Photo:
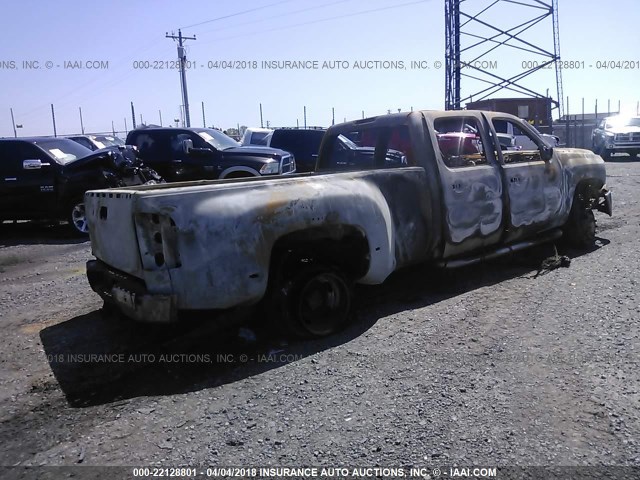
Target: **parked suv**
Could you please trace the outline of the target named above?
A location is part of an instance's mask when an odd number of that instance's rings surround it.
[[[315,171],[318,154],[322,140],[326,132],[324,128],[313,127],[308,129],[292,128],[278,128],[264,138],[265,144],[273,148],[278,148],[292,153],[296,157],[297,173]],[[366,168],[373,165],[373,156],[375,143],[371,144],[365,139],[351,139],[344,135],[340,135],[334,145],[332,159],[336,167],[343,168]],[[400,157],[387,157],[387,161],[393,163],[397,161],[402,161]]]
[[[84,192],[91,189],[126,186],[162,181],[155,172],[142,166],[137,159],[135,149],[122,147],[112,147],[94,152],[69,139],[61,138],[34,137],[14,139],[0,139],[0,222],[7,220],[28,220],[41,219],[66,220],[75,233],[88,234],[84,205]]]
[[[116,146],[121,146],[125,144],[120,138],[108,135],[78,135],[66,137],[93,151],[108,147]]]
[[[266,139],[266,145],[291,152],[296,158],[298,172],[309,172],[314,171],[322,139],[326,131],[325,129],[306,129],[280,128],[273,131]]]
[[[618,115],[602,119],[596,128],[592,133],[592,150],[606,160],[614,153],[627,153],[632,157],[640,154],[640,117],[626,117]]]
[[[297,170],[294,156],[288,152],[266,147],[244,147],[220,131],[203,128],[146,128],[135,129],[128,134],[126,144],[136,146],[142,159],[150,166],[156,170],[169,182],[208,179],[236,178],[266,175],[291,174]]]

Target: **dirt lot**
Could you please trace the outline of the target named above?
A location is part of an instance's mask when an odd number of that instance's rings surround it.
[[[609,185],[614,193],[614,218],[599,214],[598,247],[587,253],[569,252],[572,265],[535,276],[541,260],[552,252],[551,246],[458,272],[443,283],[437,270],[418,269],[393,276],[385,286],[360,289],[357,321],[341,334],[320,341],[286,344],[258,329],[212,332],[200,325],[195,330],[134,326],[100,315],[101,300],[90,289],[84,275],[84,262],[91,257],[89,243],[67,237],[63,229],[21,225],[3,227],[0,243],[0,319],[3,329],[0,377],[0,465],[179,465],[278,466],[589,465],[640,465],[640,305],[639,301],[640,239],[640,162],[620,161],[608,163]]]

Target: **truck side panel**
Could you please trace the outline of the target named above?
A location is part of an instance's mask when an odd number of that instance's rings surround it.
[[[430,253],[425,248],[429,234],[430,211],[424,185],[424,169],[410,168],[308,176],[304,178],[276,179],[265,181],[239,182],[198,187],[145,189],[130,196],[127,209],[114,198],[95,193],[89,199],[95,257],[114,267],[143,279],[150,293],[166,293],[170,290],[177,295],[179,309],[221,309],[260,301],[267,287],[272,249],[279,238],[292,233],[319,227],[339,230],[343,226],[356,227],[365,236],[369,249],[369,267],[358,282],[372,284],[380,283],[399,266],[426,260]],[[110,219],[114,225],[120,221],[123,229],[121,240],[126,243],[127,254],[123,255],[124,245],[107,245],[106,240]],[[131,231],[136,231],[139,262],[134,262]],[[135,229],[130,225],[133,221],[132,203],[135,203]],[[106,210],[106,219],[99,217]]]

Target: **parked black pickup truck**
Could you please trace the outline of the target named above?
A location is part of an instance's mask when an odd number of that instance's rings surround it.
[[[133,149],[129,147],[112,147],[94,152],[69,139],[59,138],[33,137],[14,139],[0,139],[0,222],[7,220],[29,220],[40,219],[67,220],[74,233],[87,235],[88,230],[85,214],[83,195],[89,189],[134,185],[162,181],[156,173],[140,164]]]
[[[578,247],[595,243],[595,210],[612,214],[611,193],[605,188],[606,174],[604,160],[587,150],[551,147],[529,124],[504,112],[460,111],[416,111],[364,119],[329,127],[321,143],[316,172],[276,178],[198,182],[120,189],[112,196],[96,190],[85,195],[94,260],[87,262],[89,283],[106,301],[134,319],[153,322],[188,321],[196,311],[257,305],[280,327],[295,336],[322,336],[338,330],[349,319],[353,283],[379,284],[399,268],[426,262],[446,268],[461,267],[563,237]],[[523,132],[535,148],[503,150],[495,127],[502,121]],[[338,162],[343,135],[359,148],[371,148],[370,162]]]
[[[134,130],[128,133],[126,144],[136,146],[142,159],[161,174],[169,182],[193,180],[249,177],[267,175],[290,174],[296,171],[295,158],[290,152],[264,147],[244,147],[220,131],[203,128],[174,128],[148,127]]]

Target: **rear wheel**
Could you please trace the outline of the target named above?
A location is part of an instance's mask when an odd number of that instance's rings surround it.
[[[323,337],[336,332],[346,325],[350,317],[352,302],[352,288],[351,283],[344,273],[334,268],[311,264],[302,267],[289,278],[285,279],[279,292],[279,301],[280,305],[278,322],[281,330],[288,335],[300,338]]]
[[[67,218],[71,230],[74,234],[84,236],[88,235],[88,224],[86,216],[84,199],[82,197],[78,197],[70,202],[67,208]]]

